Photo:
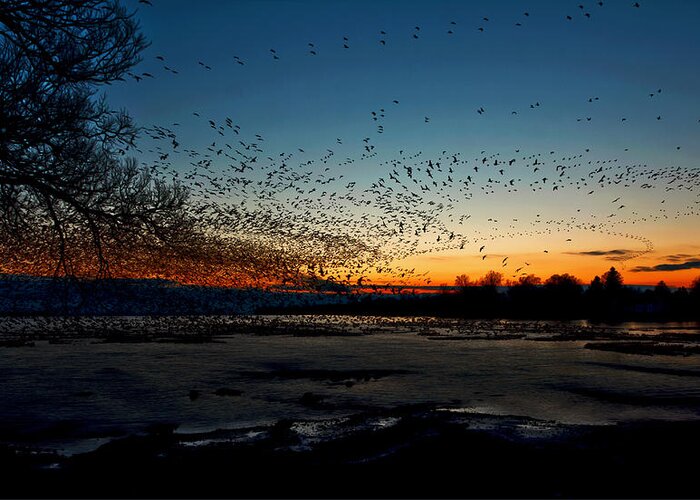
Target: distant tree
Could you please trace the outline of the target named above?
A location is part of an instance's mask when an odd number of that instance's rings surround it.
[[[520,276],[517,281],[516,286],[526,286],[530,287],[540,285],[542,282],[541,278],[533,274],[529,274],[524,276]]]
[[[654,292],[659,298],[663,298],[665,299],[670,297],[671,295],[671,291],[664,281],[662,280],[660,281],[659,281],[655,287]]]
[[[469,287],[474,285],[474,282],[471,281],[468,275],[464,274],[461,274],[455,278],[455,286],[463,288]]]
[[[479,280],[478,285],[485,287],[496,287],[500,286],[503,282],[503,274],[496,271],[490,270]]]
[[[700,297],[700,276],[697,276],[692,282],[690,288],[690,293],[699,297]]]
[[[550,302],[555,303],[563,303],[568,308],[572,307],[575,300],[577,303],[582,292],[582,288],[578,277],[565,273],[563,274],[555,274],[549,277],[545,282],[545,288],[548,292]]]
[[[509,299],[509,305],[513,314],[517,317],[529,317],[536,316],[542,313],[543,304],[541,300],[542,292],[540,287],[541,279],[533,274],[521,276],[516,280],[509,283],[507,295]]]
[[[552,287],[557,287],[562,288],[566,287],[571,288],[580,286],[580,280],[575,276],[565,273],[563,274],[555,274],[549,277],[545,282],[545,286]]]
[[[590,293],[595,294],[602,292],[604,290],[604,286],[603,282],[600,277],[596,275],[590,284],[589,289],[588,289]]]
[[[564,273],[565,274],[554,274],[547,279],[544,284],[544,299],[552,315],[560,317],[575,317],[582,314],[583,307],[581,301],[582,288],[579,279],[572,275]]]
[[[605,288],[602,280],[600,276],[595,276],[591,282],[585,293],[586,303],[588,310],[588,314],[593,317],[600,317],[605,314]]]
[[[612,292],[617,291],[621,289],[623,285],[623,279],[621,274],[612,266],[607,272],[602,275],[602,281],[606,290]]]
[[[0,7],[0,254],[6,268],[27,266],[53,270],[57,274],[71,275],[87,268],[99,275],[108,274],[108,255],[138,247],[142,253],[165,245],[172,252],[174,242],[185,239],[192,223],[185,210],[188,193],[182,186],[153,177],[148,169],[125,157],[136,137],[137,130],[127,112],[110,109],[103,96],[97,95],[100,85],[123,79],[126,72],[140,60],[139,54],[147,45],[132,14],[116,1],[96,0],[2,0]]]

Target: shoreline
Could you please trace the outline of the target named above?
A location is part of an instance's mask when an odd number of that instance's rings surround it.
[[[23,497],[201,497],[300,498],[341,497],[429,498],[568,497],[671,498],[698,497],[700,488],[694,479],[695,461],[690,458],[700,445],[700,421],[644,421],[605,425],[568,425],[513,416],[496,416],[423,406],[409,406],[361,414],[336,422],[337,430],[330,439],[317,439],[318,429],[313,430],[313,422],[282,420],[271,426],[196,434],[178,434],[174,425],[155,426],[147,434],[117,438],[91,452],[66,457],[5,446],[0,449],[0,466],[6,471],[2,496]]]

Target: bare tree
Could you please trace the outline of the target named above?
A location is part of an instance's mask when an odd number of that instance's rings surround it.
[[[480,278],[479,282],[478,282],[480,286],[487,287],[497,287],[502,285],[503,279],[503,274],[497,271],[489,270],[484,276]]]
[[[533,287],[541,284],[542,282],[541,278],[533,274],[526,274],[528,275],[518,277],[517,286]]]
[[[182,230],[193,225],[186,213],[187,189],[152,178],[146,169],[125,156],[134,142],[137,131],[126,111],[110,109],[103,96],[98,94],[100,86],[121,79],[127,70],[139,62],[139,54],[147,45],[132,14],[116,1],[94,0],[3,0],[0,4],[0,248],[4,266],[10,270],[25,267],[42,270],[52,265],[55,275],[89,271],[102,275],[108,274],[108,256],[122,250],[170,244],[188,232]]]
[[[568,287],[578,287],[581,285],[581,281],[576,277],[567,273],[562,274],[554,274],[545,281],[545,285],[551,287],[557,287],[561,288]]]
[[[458,275],[455,279],[455,286],[462,288],[466,288],[472,286],[476,285],[475,284],[474,282],[470,280],[469,276],[465,274],[460,274],[462,275]]]

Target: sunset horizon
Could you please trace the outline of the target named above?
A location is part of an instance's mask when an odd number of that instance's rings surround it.
[[[700,498],[694,455],[700,444],[700,0],[0,0],[0,464],[4,498]]]

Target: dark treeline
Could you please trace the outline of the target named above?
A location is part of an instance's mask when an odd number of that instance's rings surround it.
[[[543,282],[530,274],[504,288],[493,272],[487,274],[487,278],[472,284],[460,276],[457,281],[458,288],[453,287],[437,294],[356,295],[346,304],[328,304],[302,308],[289,308],[267,312],[332,313],[339,314],[414,315],[478,318],[567,319],[672,321],[689,320],[700,320],[700,278],[695,280],[690,288],[671,289],[662,281],[656,287],[643,289],[624,285],[622,277],[614,267],[600,277],[596,276],[588,286],[584,287],[578,279],[568,274],[554,275]]]
[[[564,319],[667,321],[700,320],[700,277],[688,288],[671,289],[662,282],[655,287],[638,288],[624,285],[621,275],[613,268],[586,286],[569,274],[554,275],[544,281],[530,274],[504,286],[498,273],[491,271],[482,279],[472,282],[461,275],[456,281],[456,285],[427,293],[414,293],[419,290],[388,288],[374,293],[360,292],[346,286],[320,286],[303,292],[194,286],[185,286],[162,280],[73,280],[38,278],[0,278],[0,316],[151,315],[323,314],[339,314],[481,318]]]

